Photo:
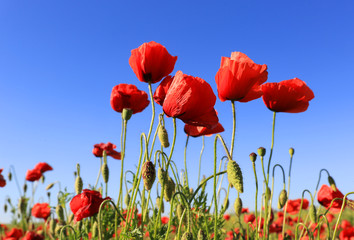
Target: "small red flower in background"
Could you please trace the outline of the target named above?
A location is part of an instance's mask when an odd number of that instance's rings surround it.
[[[0,169],[0,187],[4,187],[6,184],[6,180],[5,180],[3,175],[1,174],[3,170],[3,169],[4,168]]]
[[[252,223],[255,219],[255,215],[253,214],[245,214],[244,217],[244,222],[246,223],[251,222]]]
[[[305,82],[297,78],[293,78],[295,79],[285,80],[278,83],[266,83],[262,85],[263,96],[263,100],[267,108],[275,112],[280,112],[297,113],[306,111],[309,105],[309,101],[313,99],[314,95],[311,89],[307,86]]]
[[[349,228],[345,228],[344,231],[343,229],[339,235],[339,239],[342,240],[353,240],[354,238],[354,227],[347,227]]]
[[[21,238],[23,236],[23,232],[22,229],[18,228],[12,228],[14,229],[10,229],[12,230],[6,233],[5,234],[6,237],[5,236],[5,240],[6,238],[11,239],[12,238],[17,240]]]
[[[114,86],[112,90],[110,102],[113,109],[118,112],[122,112],[124,108],[132,110],[133,114],[141,112],[149,105],[150,101],[148,100],[148,96],[146,92],[139,90],[138,89],[135,85],[129,84],[121,84]]]
[[[241,213],[249,213],[249,209],[247,208],[242,208]]]
[[[34,170],[27,170],[26,176],[26,180],[28,181],[32,181],[31,182],[39,180],[42,176],[42,175],[41,171],[37,169],[32,169]]]
[[[107,156],[110,156],[115,159],[120,160],[121,158],[121,153],[114,150],[116,147],[116,145],[109,142],[107,144],[103,143],[95,144],[93,150],[92,149],[93,154],[97,157],[103,157],[103,151],[106,151]]]
[[[262,93],[260,85],[264,83],[267,79],[268,75],[267,69],[267,65],[262,65],[256,64],[246,55],[240,52],[232,52],[230,58],[226,57],[222,57],[220,67],[215,77],[218,91],[218,95],[221,101],[231,100],[235,101],[246,102],[256,99],[262,96]]]
[[[299,212],[301,204],[301,199],[297,199],[295,200],[288,200],[288,204],[286,212],[292,215],[297,214]],[[307,199],[303,199],[303,202],[302,209],[307,209],[309,205],[309,201]]]
[[[168,90],[163,103],[163,110],[167,116],[181,119],[184,123],[198,126],[202,126],[210,128],[214,127],[219,122],[214,107],[216,100],[216,98],[211,87],[207,82],[200,78],[191,76],[184,74],[180,71],[178,71],[175,76]]]
[[[34,205],[32,209],[32,216],[33,216],[37,218],[47,219],[49,217],[51,209],[48,203],[38,203]]]
[[[228,214],[226,214],[222,217],[227,221],[231,220],[230,219],[230,215]]]
[[[53,170],[53,168],[48,164],[44,162],[40,162],[33,168],[38,170],[42,173],[44,173],[44,172]]]
[[[206,136],[210,136],[213,134],[223,132],[224,130],[223,126],[219,123],[216,126],[210,129],[210,128],[199,126],[194,126],[189,124],[185,124],[184,130],[186,134],[193,137]]]
[[[161,220],[162,224],[168,224],[169,220],[169,217],[165,216],[161,217]]]
[[[97,213],[98,213],[100,205],[104,200],[109,199],[111,198],[107,197],[103,199],[102,198],[100,192],[86,189],[84,189],[81,194],[76,195],[72,200],[71,199],[70,206],[71,210],[75,216],[74,219],[75,222],[88,217],[92,216]]]
[[[344,196],[337,188],[337,191],[333,191],[333,190],[330,186],[324,185],[323,184],[318,192],[317,197],[318,202],[323,206],[327,208],[329,208],[330,205],[332,200],[336,198],[344,198]],[[335,200],[332,205],[330,209],[331,212],[336,213],[340,212],[342,205],[343,201],[341,200]],[[348,200],[346,201],[350,201],[352,200]]]
[[[44,236],[42,235],[40,235],[34,232],[29,231],[29,232],[26,233],[26,234],[22,240],[44,240]]]
[[[131,56],[129,59],[129,64],[133,70],[139,80],[143,82],[149,82],[154,83],[158,82],[173,71],[177,56],[171,56],[163,45],[160,44],[153,41],[142,44],[139,48],[131,50]]]

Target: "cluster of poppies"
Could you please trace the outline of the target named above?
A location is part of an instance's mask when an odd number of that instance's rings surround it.
[[[28,170],[26,174],[26,180],[32,182],[37,181],[42,177],[44,172],[53,170],[53,168],[48,164],[44,162],[39,162],[32,170]]]

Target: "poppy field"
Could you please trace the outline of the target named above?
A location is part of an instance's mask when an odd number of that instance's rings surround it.
[[[15,168],[4,169],[0,166],[0,191],[12,191],[14,185],[22,196],[18,199],[5,198],[4,211],[11,213],[11,222],[0,224],[0,240],[87,239],[145,239],[158,240],[179,239],[186,240],[223,239],[227,240],[246,239],[327,239],[354,240],[354,201],[349,198],[354,192],[341,192],[329,170],[320,168],[315,191],[305,189],[297,199],[289,199],[292,170],[292,162],[297,150],[289,146],[289,159],[287,167],[277,163],[272,158],[275,147],[276,118],[278,114],[300,114],[311,109],[310,104],[315,95],[306,82],[296,77],[278,82],[268,82],[268,68],[266,64],[257,64],[243,52],[232,52],[230,57],[222,57],[215,76],[217,95],[205,79],[174,69],[177,57],[170,54],[164,46],[152,40],[132,50],[129,64],[137,79],[147,85],[143,91],[133,84],[121,83],[112,87],[110,102],[112,110],[120,113],[122,129],[119,143],[97,143],[90,150],[100,161],[96,182],[86,182],[80,171],[80,163],[75,166],[75,192],[68,192],[66,188],[54,189],[58,182],[47,183],[44,176],[55,171],[49,162],[40,162],[24,174],[16,173]],[[254,172],[254,179],[246,181],[254,182],[253,196],[256,204],[251,207],[243,203],[244,183],[243,171],[234,157],[236,126],[236,116],[235,103],[246,103],[259,98],[263,100],[265,107],[273,113],[272,125],[265,131],[271,131],[272,137],[269,142],[255,150],[247,156]],[[135,143],[127,141],[127,129],[135,127],[129,125],[130,118],[139,118],[139,113],[152,109],[148,132],[142,132],[139,139],[135,139]],[[186,156],[189,138],[200,138],[203,143],[202,149],[188,149],[200,152],[199,167],[197,176],[188,172]],[[225,131],[214,105],[219,100],[225,104],[231,104],[230,118],[234,127]],[[109,166],[109,159],[113,159],[122,164],[118,173],[116,168],[113,174],[119,174],[118,196],[111,195],[108,186],[112,172]],[[177,137],[177,131],[187,134],[184,156],[184,167],[174,159],[176,141],[185,141]],[[137,169],[126,169],[124,164],[127,159],[126,145],[135,144],[140,156],[136,159],[128,159],[136,164]],[[203,156],[205,136],[213,139],[213,155]],[[202,158],[214,170],[212,175],[202,177],[201,166]],[[47,196],[43,196],[40,201],[34,195],[39,184],[45,186]],[[227,182],[226,197],[220,198],[220,191],[223,181]],[[225,142],[223,135],[231,133],[231,142]],[[275,192],[274,184],[283,185],[281,192]],[[184,129],[177,129],[176,121],[183,121]],[[196,187],[190,184],[190,178],[198,178]],[[56,197],[54,206],[45,201]],[[256,170],[256,165],[262,168],[259,179]],[[26,181],[23,186],[18,185],[24,176]],[[274,178],[276,170],[283,178]],[[232,191],[238,196],[233,199],[229,196]],[[132,175],[132,181],[127,181],[126,174]],[[153,199],[152,192],[157,190],[158,196]],[[223,155],[217,154],[217,147],[221,149]],[[173,128],[167,127],[167,122],[172,123]],[[207,185],[212,187],[212,191],[207,191]],[[169,75],[176,70],[175,75]]]

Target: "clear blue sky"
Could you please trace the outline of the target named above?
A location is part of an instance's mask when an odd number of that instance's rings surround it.
[[[268,65],[269,83],[298,77],[306,82],[315,93],[315,99],[311,101],[307,112],[296,114],[281,113],[277,116],[274,163],[282,163],[288,172],[288,147],[295,147],[290,198],[299,198],[303,189],[315,190],[319,169],[327,168],[336,180],[339,189],[345,193],[353,190],[353,121],[354,113],[353,92],[354,42],[354,1],[218,1],[82,1],[31,1],[1,0],[0,5],[0,110],[0,166],[6,176],[10,165],[14,165],[21,183],[27,169],[32,169],[37,162],[44,161],[52,165],[55,171],[46,173],[47,180],[44,186],[40,185],[36,200],[43,196],[46,184],[59,180],[73,192],[75,163],[80,163],[85,187],[89,183],[94,184],[100,162],[91,153],[94,143],[111,141],[119,146],[121,126],[120,115],[111,109],[109,101],[112,87],[120,83],[136,84],[138,88],[147,91],[147,85],[138,81],[128,63],[130,51],[145,42],[153,40],[164,45],[171,54],[178,57],[174,72],[181,70],[185,73],[205,79],[217,93],[214,77],[219,67],[221,56],[229,56],[232,51],[244,52],[257,63]],[[261,146],[270,148],[272,113],[264,106],[262,99],[247,103],[237,103],[237,129],[235,159],[239,162],[244,174],[245,192],[242,196],[245,205],[254,208],[254,178],[248,155]],[[129,121],[125,169],[136,169],[140,133],[148,131],[152,111],[148,108],[142,113],[137,114]],[[187,154],[191,185],[195,188],[201,139],[190,140],[190,147]],[[230,103],[217,101],[216,106],[221,122],[227,130],[222,134],[229,145],[231,138],[232,119]],[[117,198],[120,168],[120,162],[109,159],[111,178],[109,185],[111,196]],[[178,120],[178,141],[174,157],[179,168],[183,168],[183,151],[185,140],[182,123]],[[206,175],[212,174],[212,138],[206,138],[207,149],[204,154],[202,172]],[[6,188],[0,189],[0,205],[4,204],[6,194],[14,200],[18,197],[14,182],[10,182]],[[281,177],[277,169],[275,194],[279,193],[281,186]],[[0,207],[0,222],[7,220]],[[233,190],[229,200],[234,201],[236,194]],[[261,178],[260,164],[258,160],[258,173]],[[172,126],[169,118],[166,125]],[[162,111],[158,105],[157,113]]]

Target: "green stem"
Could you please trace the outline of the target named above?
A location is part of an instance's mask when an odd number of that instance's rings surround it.
[[[273,117],[272,132],[272,137],[271,148],[269,158],[267,172],[267,184],[269,181],[269,176],[270,166],[273,150],[274,144],[274,140],[275,126],[276,112],[273,112]]]
[[[110,203],[111,203],[114,208],[116,212],[117,216],[119,216],[122,220],[123,221],[125,220],[123,216],[122,216],[114,203],[111,199],[107,199],[103,201],[100,205],[98,215],[98,226],[99,236],[99,240],[102,240],[102,237],[101,222],[102,209],[105,204],[109,202]],[[117,229],[117,226],[115,226],[115,229]],[[129,216],[129,213],[128,214]]]
[[[308,234],[310,239],[310,234],[309,230],[305,224],[301,223],[297,223],[295,231],[295,240],[298,238],[298,228],[300,225],[304,227],[304,230],[305,228]]]
[[[336,234],[338,226],[339,223],[343,212],[344,208],[346,205],[347,196],[351,194],[354,194],[354,192],[350,192],[346,194],[343,199],[341,210],[339,214],[339,216],[336,223],[332,239],[333,240],[336,238]]]
[[[198,178],[198,182],[197,182],[199,185],[200,181],[200,176],[201,164],[202,156],[204,149],[205,143],[204,134],[202,137],[202,148],[200,154],[199,163]]]
[[[189,188],[188,174],[187,167],[186,155],[188,143],[189,137],[189,135],[187,135],[186,144],[185,142],[184,157],[185,173],[187,186],[189,190]]]
[[[304,197],[305,192],[308,192],[310,194],[311,198],[311,202],[313,203],[313,196],[309,190],[308,189],[304,189],[306,190],[303,190],[302,195],[300,207],[299,212],[297,224],[299,224],[301,216],[302,209]]]
[[[255,178],[256,189],[255,198],[255,216],[256,222],[255,220],[256,224],[255,228],[256,230],[258,225],[257,218],[257,213],[258,215],[257,211],[258,207],[257,209],[258,199],[258,181],[256,171],[255,162],[252,162],[253,169]],[[256,239],[258,238],[258,234],[256,234]],[[248,233],[247,236],[249,236]]]
[[[21,198],[22,195],[22,192],[18,181],[15,169],[13,165],[10,165],[10,167],[12,170],[16,184],[17,187]]]
[[[235,105],[234,100],[231,100],[232,107],[233,119],[233,128],[232,137],[231,144],[230,153],[231,157],[233,157],[234,143],[235,139],[236,123],[236,116]]]
[[[149,131],[147,139],[148,144],[149,142],[150,138],[154,122],[155,114],[155,108],[154,101],[152,93],[151,82],[149,82],[148,85],[149,93],[151,101],[152,109],[152,115]]]
[[[98,174],[94,188],[95,190],[97,187],[97,185],[100,177],[102,165],[102,156],[100,159],[100,165]]]
[[[122,129],[124,133],[123,134],[123,147],[121,153],[121,169],[120,182],[119,193],[117,202],[117,206],[119,209],[119,205],[121,208],[124,206],[120,206],[121,201],[122,197],[122,188],[123,184],[124,168],[125,149],[126,144],[126,140],[127,124],[127,120],[123,120],[124,124]]]
[[[61,240],[62,238],[63,232],[65,228],[69,228],[73,230],[74,234],[74,239],[76,240],[76,234],[75,230],[72,226],[68,225],[67,225],[63,227],[62,227],[60,231],[60,238],[59,239]]]
[[[291,171],[292,165],[293,155],[291,155],[290,160],[289,172],[288,177],[288,183],[287,200],[284,208],[283,215],[283,222],[282,235],[283,240],[285,235],[286,221],[286,217],[288,202],[290,194],[290,185],[291,175]]]

